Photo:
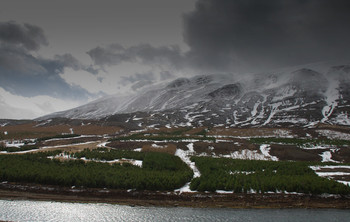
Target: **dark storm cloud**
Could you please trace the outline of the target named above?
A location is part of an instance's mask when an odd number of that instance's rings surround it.
[[[13,70],[14,72],[18,71],[21,72],[36,73],[40,73],[45,72],[45,68],[41,66],[40,63],[37,58],[36,58],[30,54],[29,54],[27,50],[19,47],[15,47],[7,45],[1,45],[1,41],[0,44],[0,67],[9,70]]]
[[[76,71],[82,69],[94,73],[98,72],[91,67],[83,65],[75,58],[70,54],[56,55],[54,59],[49,59],[33,56],[31,51],[37,51],[40,47],[48,44],[43,31],[40,27],[28,24],[21,25],[14,22],[2,22],[0,25],[0,87],[14,94],[28,97],[40,95],[48,95],[61,98],[72,98],[79,99],[83,98],[87,99],[91,95],[85,90],[77,86],[72,86],[63,80],[59,74],[63,73],[66,68],[71,68]]]
[[[270,68],[337,58],[350,57],[350,1],[346,0],[231,0],[198,0],[194,11],[184,15],[184,39],[191,49],[186,56],[192,65],[206,69],[226,71],[231,70],[254,70],[258,68]]]
[[[148,65],[162,67],[163,71],[188,68],[194,69],[200,72],[253,72],[280,67],[289,66],[327,60],[350,58],[350,1],[346,0],[241,0],[198,0],[194,11],[183,15],[183,32],[184,40],[189,47],[189,51],[183,54],[178,47],[154,47],[147,44],[143,44],[126,48],[118,44],[102,47],[96,47],[88,52],[95,65],[102,66],[111,66],[126,62],[142,63]]]
[[[58,98],[85,99],[92,95],[85,90],[78,86],[72,86],[63,80],[59,74],[64,72],[65,67],[69,67],[71,64],[67,66],[63,61],[52,59],[54,60],[40,58],[36,58],[29,54],[27,54],[22,51],[16,51],[8,49],[6,51],[0,48],[0,86],[13,94],[29,97],[41,95],[47,95]]]
[[[11,21],[9,22],[0,22],[0,40],[2,43],[14,45],[19,46],[21,46],[27,50],[37,50],[39,49],[41,45],[48,45],[48,42],[44,34],[44,32],[40,27],[28,24],[24,24],[22,25]]]
[[[167,66],[171,68],[181,68],[184,62],[183,57],[180,50],[178,46],[170,46],[154,47],[148,44],[141,44],[127,48],[125,48],[118,44],[114,44],[107,47],[97,47],[87,52],[93,61],[95,65],[102,66],[106,66],[117,65],[123,62],[138,62],[149,65],[154,66]]]

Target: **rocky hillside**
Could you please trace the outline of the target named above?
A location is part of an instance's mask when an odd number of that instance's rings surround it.
[[[139,126],[154,126],[159,125],[171,127],[176,126],[224,126],[231,127],[254,126],[312,126],[319,123],[325,123],[339,125],[350,125],[350,65],[342,65],[323,68],[309,66],[292,68],[271,72],[248,75],[206,75],[189,78],[179,78],[165,85],[155,87],[151,90],[127,97],[110,96],[73,109],[53,114],[40,118],[40,120],[61,117],[75,119],[97,119],[122,122]]]

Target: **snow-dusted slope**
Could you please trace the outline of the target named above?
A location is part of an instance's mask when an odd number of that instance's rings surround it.
[[[203,101],[210,101],[208,94],[224,85],[225,82],[232,81],[232,77],[225,75],[213,75],[211,76],[197,76],[191,79],[183,78],[177,79],[162,87],[156,86],[155,89],[140,93],[140,94],[121,97],[117,95],[105,97],[82,106],[67,111],[59,112],[44,117],[47,118],[60,117],[73,118],[81,118],[85,119],[94,118],[99,118],[119,113],[130,113],[140,111],[158,111],[172,109],[177,109],[189,105]]]
[[[229,126],[229,127],[242,126],[285,125],[293,124],[307,126],[319,123],[319,122],[344,125],[350,125],[350,66],[346,65],[324,68],[324,63],[322,67],[313,65],[301,67],[297,67],[253,75],[214,75],[198,76],[191,78],[181,78],[162,86],[131,96],[126,97],[110,96],[74,109],[50,115],[44,118],[62,117],[71,118],[96,119],[114,115],[143,112],[142,117],[128,118],[138,124],[157,124],[185,126],[200,125]]]

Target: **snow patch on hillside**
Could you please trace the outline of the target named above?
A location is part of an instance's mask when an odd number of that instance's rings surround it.
[[[25,145],[25,143],[21,141],[17,140],[12,140],[14,141],[6,141],[5,144],[6,147],[16,147],[18,148]]]
[[[322,158],[322,162],[337,162],[339,161],[332,160],[332,156],[331,151],[325,151],[321,154],[320,155]]]
[[[346,140],[350,140],[350,134],[336,131],[332,130],[329,130],[324,129],[320,130],[316,130],[316,132],[317,132],[321,135],[326,137],[330,139],[335,139]]]
[[[329,86],[326,92],[325,93],[327,105],[324,107],[323,107],[322,111],[323,119],[320,121],[323,122],[327,121],[332,114],[335,108],[335,107],[339,104],[335,101],[339,99],[339,92],[337,88],[339,86],[339,82],[337,81],[331,81]]]
[[[277,95],[273,98],[272,102],[282,101],[286,98],[293,96],[293,95],[298,91],[290,87],[284,87],[286,88],[281,88],[281,89],[277,91]]]
[[[350,166],[344,165],[338,165],[334,166],[331,165],[327,166],[310,166],[311,169],[315,171],[315,172],[318,176],[330,179],[334,179],[334,176],[346,176],[350,175],[350,173],[345,171],[350,169]],[[334,180],[336,181],[338,182],[349,186],[350,185],[350,181],[338,180]],[[326,171],[329,170],[331,171]],[[336,170],[338,171],[333,171]]]
[[[179,149],[176,150],[175,155],[176,156],[180,157],[180,159],[184,162],[192,169],[194,174],[193,178],[196,178],[201,176],[200,172],[196,166],[195,167],[195,163],[190,160],[190,156],[194,155],[195,153],[193,145],[193,143],[190,143],[187,145],[188,151],[186,151]],[[190,182],[188,182],[181,188],[175,190],[175,192],[181,192],[179,193],[186,192],[194,192],[190,190]]]
[[[274,135],[278,136],[276,137],[285,138],[293,138],[293,135],[292,135],[290,130],[281,129],[277,129],[273,131]]]
[[[257,150],[253,150],[245,149],[238,151],[233,152],[227,155],[219,155],[222,157],[235,159],[239,159],[258,160],[269,160],[278,161],[278,158],[269,154],[270,149],[269,145],[265,145],[265,144],[260,146],[260,152]]]
[[[233,152],[228,155],[222,155],[221,157],[236,159],[241,159],[258,160],[266,160],[265,156],[257,151],[258,150],[252,150],[244,149],[240,151],[237,151]]]
[[[274,115],[278,112],[278,107],[282,104],[280,101],[279,103],[275,103],[271,105],[271,109],[270,114],[268,118],[263,124],[264,125],[268,124],[268,122],[269,124],[271,120]]]
[[[339,114],[333,119],[332,120],[335,124],[344,125],[348,125],[349,127],[350,123],[350,119],[347,112],[342,112]]]
[[[278,161],[278,158],[275,156],[271,156],[270,153],[269,154],[271,148],[270,145],[264,144],[263,143],[260,147],[261,154],[262,153],[265,157],[266,159],[274,161]]]

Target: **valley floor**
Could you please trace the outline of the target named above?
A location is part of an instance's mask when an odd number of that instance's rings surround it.
[[[0,199],[27,199],[78,202],[93,202],[148,206],[228,207],[237,208],[350,208],[350,132],[348,128],[322,125],[311,128],[188,128],[149,128],[138,131],[87,123],[74,125],[41,125],[32,123],[1,126],[0,163]]]

